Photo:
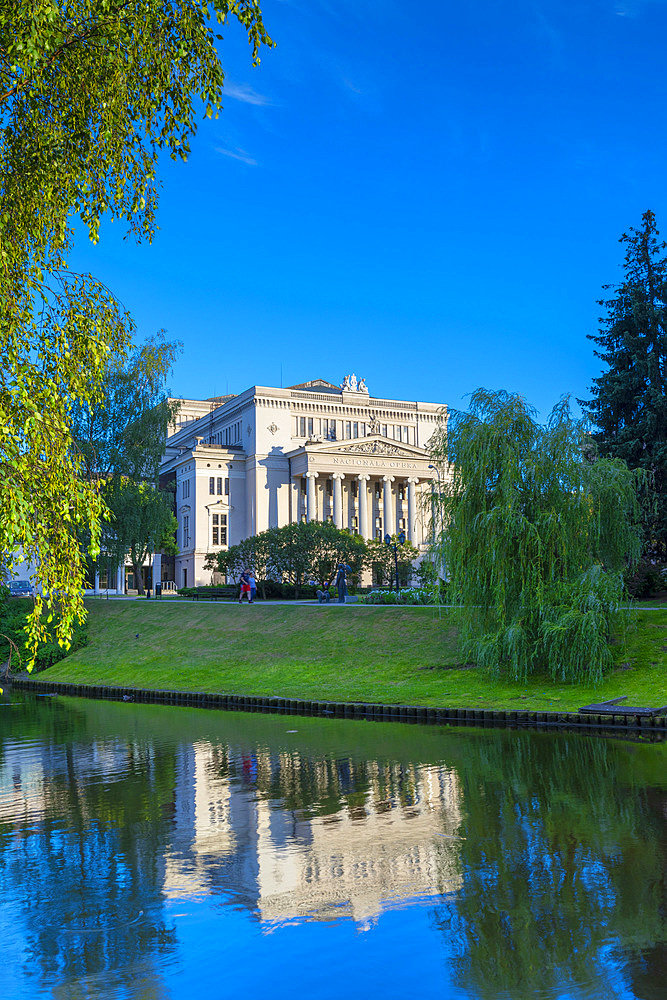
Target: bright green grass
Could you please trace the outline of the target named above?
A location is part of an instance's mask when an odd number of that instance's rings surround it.
[[[311,700],[356,701],[462,707],[573,710],[590,702],[628,695],[628,705],[667,705],[667,610],[639,613],[638,628],[613,647],[617,667],[599,688],[558,685],[540,677],[525,685],[490,679],[481,669],[461,665],[456,646],[456,610],[400,607],[246,605],[205,603],[90,601],[89,645],[49,669],[39,678],[96,685],[219,692]]]

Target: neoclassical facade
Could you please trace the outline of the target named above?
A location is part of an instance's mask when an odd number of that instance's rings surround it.
[[[212,573],[204,568],[205,557],[264,530],[304,519],[328,520],[370,539],[401,531],[419,548],[426,549],[429,516],[424,497],[438,473],[431,467],[427,444],[446,411],[444,404],[372,398],[364,381],[347,375],[340,386],[320,379],[286,388],[254,386],[240,394],[203,400],[181,400],[176,424],[170,431],[161,470],[162,483],[175,486],[179,554],[175,560],[175,582],[178,587],[209,584]]]

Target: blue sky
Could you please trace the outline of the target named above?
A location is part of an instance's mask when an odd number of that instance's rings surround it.
[[[459,408],[477,385],[519,391],[545,415],[562,393],[584,396],[601,367],[585,334],[596,333],[602,284],[619,281],[623,254],[617,238],[650,207],[667,236],[665,95],[666,0],[464,0],[425,0],[417,6],[382,0],[264,0],[265,25],[277,44],[254,70],[242,31],[230,25],[219,48],[227,76],[224,110],[217,121],[202,120],[188,164],[164,162],[158,233],[152,245],[134,246],[117,225],[105,225],[97,248],[82,239],[74,263],[103,279],[135,316],[140,339],[162,328],[185,346],[170,381],[174,395],[199,398],[269,383],[287,385],[318,376],[339,383],[350,372],[366,377],[372,396],[440,401]]]

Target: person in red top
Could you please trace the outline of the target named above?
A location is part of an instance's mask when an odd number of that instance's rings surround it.
[[[247,595],[248,603],[251,603],[251,588],[249,571],[245,568],[240,577],[240,589],[239,604],[243,602],[243,597]]]

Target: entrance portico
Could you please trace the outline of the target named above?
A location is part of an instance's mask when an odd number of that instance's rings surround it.
[[[293,499],[290,520],[331,520],[338,528],[346,528],[367,538],[379,538],[405,530],[406,536],[416,547],[426,542],[426,531],[420,495],[435,477],[428,453],[423,449],[412,445],[391,441],[379,435],[371,435],[364,438],[339,442],[310,441],[288,454],[293,488],[289,493]]]

